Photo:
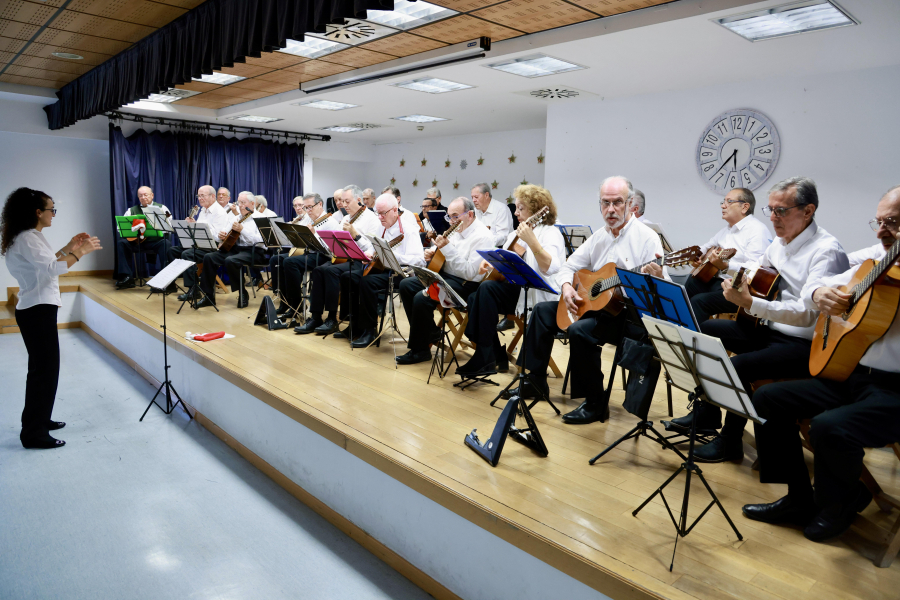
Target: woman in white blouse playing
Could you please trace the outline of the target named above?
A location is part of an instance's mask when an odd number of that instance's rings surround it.
[[[49,431],[64,427],[65,423],[50,420],[58,382],[60,358],[57,325],[57,312],[61,302],[58,277],[85,255],[101,248],[99,240],[84,233],[77,234],[58,252],[54,252],[42,233],[42,229],[50,227],[56,212],[52,198],[42,192],[23,187],[12,192],[7,199],[0,217],[0,255],[5,255],[7,267],[20,286],[15,314],[29,357],[25,399],[20,440],[25,448],[58,448],[66,443],[50,436]]]

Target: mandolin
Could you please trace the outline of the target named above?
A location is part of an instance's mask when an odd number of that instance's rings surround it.
[[[570,313],[562,295],[559,301],[557,313],[557,325],[564,331],[587,312],[604,310],[616,316],[625,306],[618,287],[621,283],[616,272],[617,267],[616,263],[608,263],[595,272],[585,269],[574,272],[572,285],[582,301],[578,305],[577,314]],[[668,267],[677,267],[697,260],[700,254],[699,246],[692,246],[665,255],[631,269],[632,272],[639,272],[644,266],[654,263]]]
[[[440,248],[437,247],[427,267],[430,270],[436,273],[441,270],[445,262],[445,258]],[[456,224],[450,227],[442,234],[445,239],[448,239],[450,235],[454,234],[462,224],[462,220],[458,220]]]
[[[365,266],[363,276],[369,275],[373,270],[377,273],[384,272],[384,267],[380,260],[376,257]],[[389,241],[388,246],[392,249],[404,240],[404,234],[401,234]]]
[[[545,206],[539,210],[525,221],[527,225],[533,228],[542,222],[549,211],[549,207]],[[485,275],[482,281],[487,281],[491,280],[498,281],[506,281],[505,277],[500,273],[491,267]],[[519,239],[517,234],[511,241],[505,249],[509,251],[516,252],[515,247]]]
[[[708,250],[701,258],[700,264],[692,270],[691,276],[702,282],[707,283],[719,273],[719,269],[711,262],[712,257],[727,261],[736,255],[737,249],[725,249],[714,247]]]
[[[896,264],[900,250],[900,239],[894,243],[880,262],[876,263],[870,259],[862,263],[849,283],[840,289],[850,295],[848,311],[839,317],[833,317],[823,312],[819,315],[813,339],[809,365],[811,375],[837,381],[845,381],[856,367],[868,348],[888,331],[896,317],[900,303],[900,265]]]
[[[775,268],[760,266],[755,271],[748,275],[744,266],[739,270],[732,281],[732,287],[740,293],[745,282],[749,287],[751,296],[761,299],[771,301],[777,298],[778,292],[778,283],[780,276]],[[749,314],[742,306],[737,312],[735,320],[749,323],[755,326],[759,324],[760,319]]]
[[[240,232],[232,229],[227,236],[221,243],[218,249],[222,252],[228,252],[236,244],[240,237]],[[243,223],[254,215],[254,211],[250,211],[237,221],[239,223]]]
[[[362,216],[367,209],[362,204],[358,204],[361,208],[348,220],[348,225],[354,224],[357,219]],[[332,257],[332,264],[338,264],[342,263],[347,262],[348,259],[344,258],[338,258]]]

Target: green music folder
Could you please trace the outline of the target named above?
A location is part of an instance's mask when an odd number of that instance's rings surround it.
[[[121,237],[131,239],[138,237],[138,232],[132,231],[133,221],[136,219],[143,219],[146,225],[146,229],[144,235],[145,238],[161,238],[165,233],[153,228],[149,220],[144,215],[137,215],[135,216],[115,216],[117,227]]]

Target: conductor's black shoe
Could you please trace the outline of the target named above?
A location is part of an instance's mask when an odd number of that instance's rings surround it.
[[[816,515],[817,509],[814,500],[800,501],[788,495],[770,503],[744,505],[741,510],[746,518],[772,524],[789,523],[804,527],[808,525]]]
[[[65,445],[65,441],[59,440],[47,435],[36,438],[30,438],[20,439],[21,442],[24,448],[29,449],[48,449],[59,448]]]
[[[397,357],[395,362],[399,365],[409,365],[432,361],[432,355],[430,351],[426,349],[417,351],[411,350],[404,354]]]
[[[849,528],[856,517],[872,500],[872,495],[863,483],[859,482],[856,495],[845,505],[837,504],[820,511],[804,529],[804,536],[808,539],[815,542],[823,542],[843,534]]]
[[[509,397],[518,396],[523,399],[534,399],[538,397],[538,391],[543,392],[543,398],[549,399],[549,387],[546,380],[538,380],[533,383],[533,382],[529,380],[523,384],[521,382],[519,386],[510,389],[508,393]]]
[[[50,420],[48,424],[48,430],[52,431],[64,428],[66,425],[66,423],[61,421],[54,421]]]
[[[134,278],[129,276],[121,281],[116,283],[116,289],[126,289],[135,288],[136,286]]]
[[[195,309],[198,309],[206,307],[210,307],[215,306],[215,303],[210,300],[209,297],[205,297],[195,304]]]
[[[249,294],[245,291],[241,291],[238,298],[237,307],[240,308],[246,308],[249,304]]]
[[[375,331],[370,329],[363,332],[363,334],[358,337],[351,342],[351,348],[365,348],[372,344],[375,340],[376,336]]]
[[[604,422],[609,419],[610,413],[608,404],[602,405],[598,402],[590,403],[584,402],[574,410],[562,416],[563,422],[567,424],[586,424],[599,421]]]
[[[338,328],[338,322],[333,318],[327,318],[322,324],[318,326],[315,330],[316,335],[325,336],[334,333]]]
[[[307,320],[305,324],[299,325],[294,328],[294,332],[298,334],[307,334],[314,333],[318,327],[322,325],[321,319],[311,317]]]
[[[502,318],[497,325],[497,331],[501,332],[513,329],[515,327],[515,323],[506,317]]]
[[[718,435],[709,443],[694,449],[693,459],[698,462],[709,463],[716,463],[730,461],[741,461],[744,455],[742,439],[738,437],[734,438],[725,437]]]

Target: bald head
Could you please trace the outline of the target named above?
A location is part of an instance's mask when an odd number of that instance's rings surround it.
[[[390,193],[384,193],[377,198],[375,202],[375,211],[383,226],[386,228],[392,227],[399,217],[398,208],[399,204],[394,196]]]
[[[197,194],[197,200],[201,207],[208,208],[216,201],[216,190],[212,186],[204,185],[199,188]]]
[[[879,202],[876,213],[876,220],[880,222],[876,234],[886,250],[890,248],[900,236],[900,197],[900,186],[896,186],[887,191]]]
[[[137,195],[140,203],[142,207],[146,207],[152,204],[154,195],[151,188],[147,186],[140,186],[137,191]]]

